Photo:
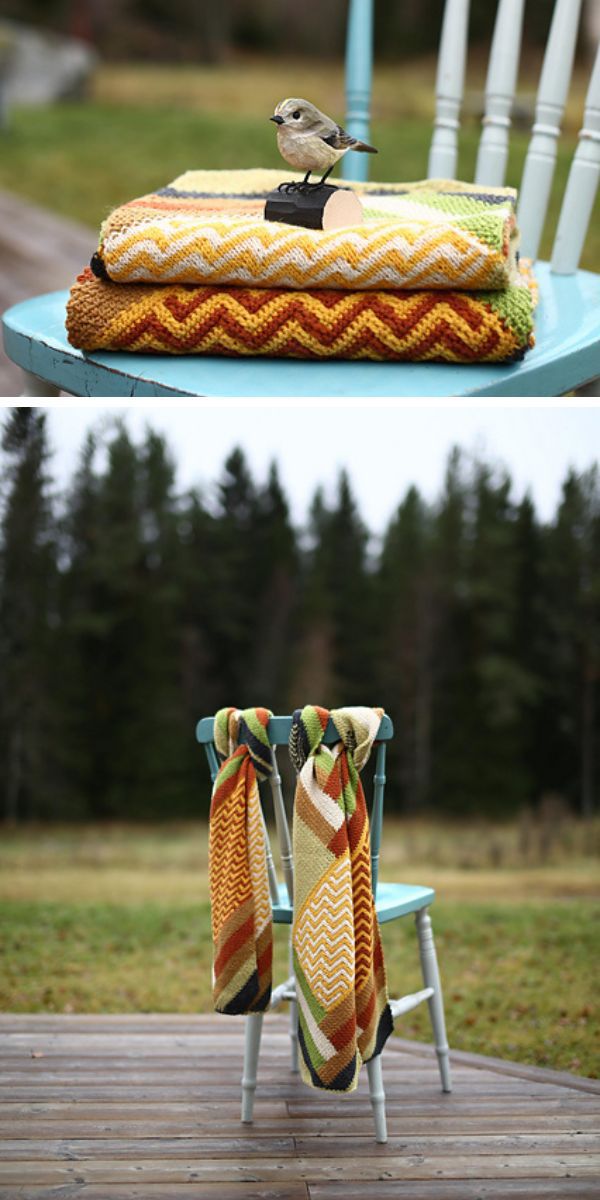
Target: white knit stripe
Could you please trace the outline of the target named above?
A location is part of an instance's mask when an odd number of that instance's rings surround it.
[[[333,1002],[339,1003],[348,993],[353,985],[355,972],[354,918],[352,900],[352,878],[349,851],[332,863],[326,875],[317,881],[295,918],[293,935],[294,943],[309,988],[319,1003],[326,1009]]]
[[[429,245],[432,233],[439,238],[446,228],[449,237],[456,237],[476,247],[487,256],[498,253],[461,221],[436,212],[435,222],[405,218],[394,221],[377,221],[334,231],[286,229],[282,224],[251,220],[224,222],[220,220],[175,218],[141,222],[136,227],[108,232],[103,247],[105,255],[123,254],[134,247],[152,252],[159,261],[172,255],[173,249],[196,243],[205,244],[215,250],[237,246],[239,251],[265,254],[270,251],[279,253],[290,248],[318,261],[322,256],[337,251],[355,255],[386,250],[397,242],[404,253],[409,253],[413,244]],[[160,245],[161,240],[166,243],[164,250]]]
[[[435,212],[435,221],[403,217],[394,221],[375,221],[334,231],[302,230],[260,220],[233,220],[224,222],[222,218],[160,218],[150,221],[141,221],[135,227],[107,232],[103,246],[105,255],[123,254],[134,247],[152,252],[158,262],[173,255],[173,249],[196,243],[209,245],[212,249],[235,247],[240,251],[264,255],[270,251],[279,253],[289,248],[318,261],[324,253],[329,254],[338,250],[349,255],[386,250],[397,241],[403,253],[409,253],[413,244],[429,244],[432,233],[438,238],[446,228],[449,236],[462,238],[488,255],[498,253],[469,229],[466,219]],[[159,245],[162,240],[166,243],[164,249]]]
[[[207,260],[196,246],[189,254],[181,256],[181,248],[195,242],[195,234],[176,241],[177,257],[173,256],[173,248],[164,252],[150,239],[146,238],[121,251],[112,236],[106,241],[105,254],[111,277],[123,280],[181,280],[183,275],[190,282],[242,283],[255,286],[276,280],[281,286],[327,286],[334,276],[340,277],[349,286],[387,287],[394,288],[415,284],[430,285],[462,286],[480,277],[492,252],[483,250],[480,240],[461,233],[461,245],[449,242],[429,247],[427,234],[413,243],[398,235],[390,239],[386,248],[370,251],[364,244],[361,257],[353,253],[354,263],[343,255],[355,249],[349,241],[341,247],[341,256],[326,263],[313,261],[300,247],[292,246],[288,253],[281,245],[270,264],[261,253],[260,245],[250,243],[247,248],[256,263],[250,267],[240,260],[242,249],[239,244],[224,243],[211,261]],[[515,266],[513,254],[503,267],[497,260],[491,268],[501,281],[507,282]],[[257,272],[256,261],[261,263]]]
[[[349,282],[372,278],[374,274],[399,278],[420,272],[434,274],[438,264],[442,269],[436,272],[442,278],[449,280],[448,260],[457,268],[463,267],[466,253],[470,250],[477,255],[470,269],[474,273],[480,270],[491,255],[481,252],[481,244],[475,239],[461,238],[461,244],[445,243],[430,247],[427,236],[412,243],[397,235],[389,243],[386,249],[372,250],[366,245],[361,256],[353,262],[341,255],[348,252],[348,247],[341,248],[340,256],[326,263],[311,260],[300,247],[292,247],[288,253],[282,246],[271,264],[261,254],[260,247],[249,244],[245,249],[251,252],[256,262],[260,262],[260,275],[276,275],[288,266],[293,266],[296,273],[306,275],[307,279],[320,280],[337,272],[347,275]],[[240,257],[240,244],[223,244],[219,257],[208,261],[197,246],[185,257],[181,257],[181,250],[188,239],[176,242],[177,254],[163,252],[152,242],[145,239],[121,251],[110,245],[106,252],[111,274],[126,268],[132,273],[139,270],[153,270],[157,276],[172,274],[181,276],[184,270],[199,272],[199,279],[222,274],[230,264]],[[243,262],[237,264],[227,273],[241,275],[251,280],[257,280],[256,267],[249,269]],[[143,256],[149,256],[152,263],[142,262],[137,268],[132,264]],[[411,269],[410,261],[416,257],[417,261]]]
[[[318,810],[320,815],[331,827],[333,831],[337,831],[344,822],[344,815],[339,805],[329,796],[324,793],[319,786],[315,776],[313,759],[311,756],[304,765],[300,774],[302,784],[309,798]]]
[[[301,985],[296,988],[297,994],[297,999],[303,1014],[310,1033],[313,1040],[322,1057],[328,1062],[337,1052],[335,1048],[320,1028],[312,1014],[303,993]]]

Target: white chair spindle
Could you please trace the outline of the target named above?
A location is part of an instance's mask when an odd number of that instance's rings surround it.
[[[272,852],[270,841],[264,815],[261,807],[261,816],[264,832],[266,861],[268,877],[269,888],[272,904],[279,904],[279,890]]]
[[[458,147],[459,118],[464,86],[469,8],[469,0],[446,0],[440,45],[436,83],[436,113],[428,166],[428,178],[454,178],[456,174]]]
[[[586,99],[583,127],[579,135],[579,143],[574,156],[563,201],[552,254],[551,269],[555,274],[571,274],[577,271],[586,234],[590,221],[600,178],[600,47],[598,48]]]
[[[523,22],[524,0],[499,0],[493,36],[485,90],[486,98],[482,133],[480,141],[474,182],[487,185],[500,186],[504,184],[508,155],[509,135],[512,107],[516,86]]]
[[[549,200],[555,167],[560,127],[572,71],[581,5],[581,0],[556,0],[537,97],[535,119],[521,183],[518,217],[521,234],[521,250],[523,255],[533,259],[537,257]]]
[[[273,766],[273,771],[270,777],[275,819],[283,874],[287,889],[290,903],[293,903],[293,860],[292,847],[284,799],[281,784],[281,778],[278,767],[275,747],[271,747],[271,751]]]

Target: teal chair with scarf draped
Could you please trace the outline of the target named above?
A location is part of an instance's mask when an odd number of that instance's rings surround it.
[[[539,297],[535,346],[519,364],[507,365],[314,361],[105,353],[82,354],[66,341],[64,322],[67,293],[54,293],[18,304],[3,316],[6,352],[25,372],[25,396],[46,396],[63,389],[80,396],[329,396],[333,397],[472,396],[556,396],[576,390],[597,396],[600,373],[600,275],[578,269],[600,176],[600,51],[592,72],[582,124],[557,227],[551,261],[536,262]],[[556,0],[538,90],[534,123],[520,188],[518,218],[522,233],[521,253],[536,261],[547,215],[562,120],[571,78],[583,0]],[[499,186],[505,182],[510,127],[524,19],[536,0],[498,0],[485,94],[485,108],[474,182]],[[423,176],[455,179],[468,39],[469,0],[445,0],[436,86],[436,114],[428,164],[423,160]],[[373,33],[375,0],[350,0],[348,11],[346,74],[347,112],[345,126],[359,138],[369,140]],[[358,180],[366,177],[367,156],[349,153],[343,160],[344,177]],[[398,175],[402,174],[402,130],[398,130]],[[398,68],[398,87],[402,88],[402,68]]]
[[[384,714],[377,735],[371,762],[375,765],[372,775],[373,794],[370,821],[370,848],[372,884],[378,918],[380,925],[414,914],[424,988],[418,991],[390,1001],[391,1015],[395,1019],[427,1000],[443,1091],[451,1092],[451,1079],[442,992],[429,908],[435,897],[434,889],[427,886],[379,881],[379,863],[384,803],[386,748],[394,733],[391,718]],[[278,879],[269,837],[265,824],[267,868],[274,924],[292,925],[293,916],[294,866],[288,818],[277,761],[277,747],[287,746],[292,722],[291,716],[273,716],[267,725],[274,770],[269,778],[281,867],[282,879]],[[264,1013],[256,1013],[246,1016],[245,1050],[242,1081],[242,1122],[252,1122],[262,1028]],[[376,1141],[387,1142],[387,1130],[381,1053],[367,1064],[370,1097],[374,1118]],[[291,1071],[298,1072],[297,1006],[295,976],[291,975],[272,990],[270,1009],[276,1009],[286,1001],[290,1005]],[[205,751],[213,784],[220,769],[214,740],[214,717],[205,717],[197,723],[196,736]],[[331,719],[322,740],[331,745],[340,739]]]

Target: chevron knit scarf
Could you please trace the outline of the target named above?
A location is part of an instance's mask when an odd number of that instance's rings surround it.
[[[234,1014],[262,1011],[269,1007],[271,992],[272,956],[272,915],[266,863],[266,847],[257,778],[265,778],[273,771],[267,729],[270,712],[263,708],[252,708],[242,711],[225,707],[215,717],[214,739],[217,750],[223,761],[214,784],[210,812],[209,869],[214,960],[213,969],[213,994],[216,1011]]]
[[[118,282],[179,283],[308,289],[319,288],[370,290],[409,288],[475,289],[502,290],[517,280],[518,231],[515,214],[517,191],[446,180],[427,180],[414,183],[352,183],[352,190],[362,198],[364,222],[334,231],[310,230],[263,219],[264,203],[268,192],[295,175],[285,171],[256,169],[231,171],[188,171],[160,190],[121,205],[103,222],[98,250],[91,265],[100,277]]]
[[[311,359],[503,363],[519,361],[534,343],[533,322],[536,294],[530,271],[519,264],[515,190],[438,179],[409,183],[352,183],[363,204],[363,223],[334,231],[310,230],[263,219],[264,201],[269,191],[295,175],[283,171],[255,169],[232,171],[188,171],[163,188],[119,206],[103,222],[97,253],[71,289],[66,322],[69,342],[79,350]]]
[[[534,343],[533,326],[535,290],[530,276],[522,272],[518,282],[502,291],[371,291],[235,287],[176,284],[115,284],[96,279],[88,267],[73,286],[67,308],[66,326],[70,344],[84,351],[100,350],[233,357],[262,356],[282,358],[467,363],[503,363],[519,361]]]
[[[303,1080],[315,1087],[335,1091],[350,1091],[356,1087],[361,1063],[380,1053],[394,1026],[388,1001],[381,940],[372,893],[368,817],[359,771],[367,760],[383,714],[383,709],[349,708],[329,712],[321,707],[308,706],[294,713],[290,741],[290,754],[298,773],[294,813],[294,845],[295,879],[293,942]],[[330,715],[341,739],[332,749],[321,744]]]

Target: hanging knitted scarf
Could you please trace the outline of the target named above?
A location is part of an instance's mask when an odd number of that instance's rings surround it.
[[[359,772],[367,761],[384,710],[356,707],[331,711],[313,705],[294,712],[290,740],[290,755],[298,774],[295,800],[293,837],[295,872],[293,946],[298,1006],[302,1080],[317,1088],[348,1092],[357,1086],[360,1064],[380,1053],[393,1027],[379,930],[372,893],[368,815]],[[330,716],[342,740],[331,748],[321,744]]]
[[[250,708],[242,711],[224,707],[215,717],[214,742],[222,763],[214,784],[210,811],[209,870],[214,957],[213,968],[213,996],[216,1010],[230,1015],[262,1011],[270,1007],[272,963],[272,915],[266,861],[266,845],[257,778],[265,778],[273,771],[267,728],[271,713],[263,708]]]

